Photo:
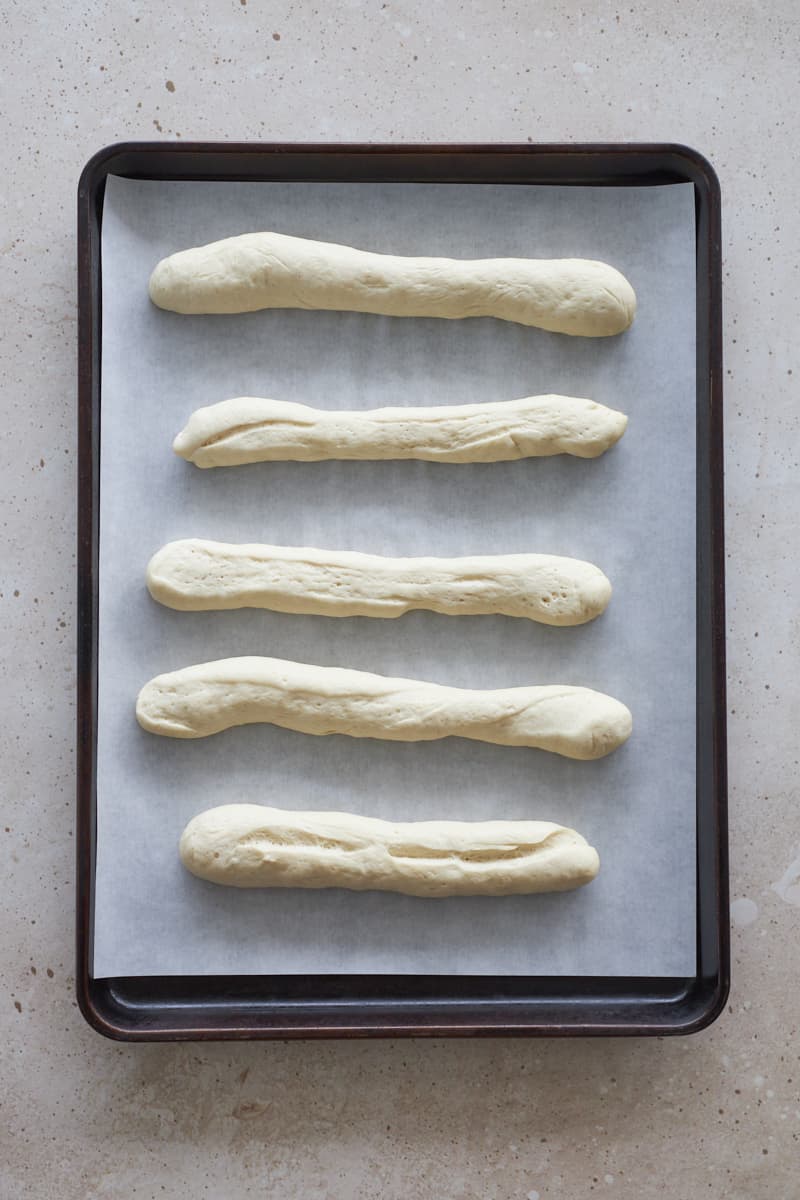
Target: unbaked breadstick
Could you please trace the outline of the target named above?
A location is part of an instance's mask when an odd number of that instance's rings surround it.
[[[500,614],[530,619],[552,626],[575,626],[593,619],[607,607],[612,587],[603,572],[588,562],[569,558],[535,554],[488,555],[459,558],[391,558],[355,552],[254,544],[233,544],[190,539],[168,543],[151,558],[147,568],[147,586],[154,599],[169,607],[185,611],[224,610],[251,607],[289,613],[346,617],[396,618],[416,608],[452,615]]]
[[[587,399],[545,394],[516,400],[454,406],[416,407],[350,411],[322,410],[291,402],[249,397],[230,399],[196,410],[172,444],[175,453],[201,467],[228,466],[263,461],[378,460],[412,459],[450,463],[488,463],[562,454],[595,459],[618,441],[626,429],[627,416]]]
[[[339,734],[399,741],[428,741],[453,735],[501,745],[537,747],[582,760],[601,758],[625,741],[631,732],[631,713],[621,702],[587,688],[567,686],[516,687],[496,690],[470,690],[346,669],[310,665],[263,657],[241,657],[196,665],[151,679],[140,691],[135,714],[144,730],[181,739],[204,737],[238,725],[265,722],[313,735]]]
[[[369,252],[342,245],[265,232],[246,234],[176,253],[160,261],[150,275],[149,296],[158,307],[186,314],[237,313],[276,308],[352,311],[402,317],[437,317],[442,318],[493,317],[554,332],[592,337],[614,335],[628,328],[634,317],[637,297],[627,279],[612,266],[593,260],[508,258],[467,261],[442,258],[402,257]]]
[[[597,852],[574,830],[544,821],[434,821],[398,823],[341,812],[297,812],[250,804],[231,804],[205,811],[188,822],[180,841],[180,859],[191,873],[211,882],[236,887],[344,888],[356,891],[379,890],[432,898],[480,894],[491,896],[562,891],[588,884],[600,868]]]

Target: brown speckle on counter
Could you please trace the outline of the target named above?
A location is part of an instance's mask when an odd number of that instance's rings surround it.
[[[245,1100],[237,1103],[233,1110],[232,1114],[236,1119],[243,1120],[248,1120],[256,1118],[264,1114],[270,1108],[269,1104],[254,1100]]]

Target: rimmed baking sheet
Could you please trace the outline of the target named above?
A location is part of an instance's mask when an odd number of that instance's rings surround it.
[[[695,214],[693,185],[616,188],[417,184],[221,183],[110,179],[104,199],[102,243],[103,303],[97,801],[94,975],[335,974],[689,976],[695,972]],[[190,318],[160,312],[147,301],[147,278],[158,257],[180,248],[258,227],[400,253],[597,257],[611,262],[630,276],[639,297],[637,320],[622,338],[569,339],[495,321],[402,321],[356,314],[289,312]],[[564,682],[593,686],[625,700],[634,714],[634,735],[625,747],[598,763],[575,763],[536,751],[483,746],[458,739],[407,746],[250,727],[191,743],[155,738],[138,729],[133,714],[136,691],[150,675],[199,661],[250,652],[471,686]],[[340,808],[399,819],[541,817],[577,827],[601,851],[602,873],[590,887],[562,896],[426,901],[381,894],[224,891],[187,876],[177,860],[177,840],[187,819],[205,807],[229,801],[259,801],[291,807]],[[586,557],[606,570],[616,588],[608,613],[586,628],[557,630],[503,618],[456,619],[417,613],[396,621],[338,620],[259,613],[179,614],[153,604],[143,587],[146,560],[164,541],[186,536],[318,545],[394,554],[541,551]],[[236,394],[263,394],[332,408],[508,399],[547,390],[586,395],[629,413],[630,426],[622,442],[599,461],[559,459],[469,467],[428,464],[265,464],[225,471],[199,471],[171,455],[171,439],[194,407]]]

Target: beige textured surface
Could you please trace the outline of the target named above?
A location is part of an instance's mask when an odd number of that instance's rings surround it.
[[[492,403],[440,406],[432,408],[388,408],[352,412],[316,410],[304,405],[255,397],[236,397],[196,410],[172,443],[175,453],[202,468],[277,460],[318,461],[325,459],[419,459],[442,462],[495,462],[565,453],[584,458],[596,458],[619,440],[627,426],[625,414],[582,398],[549,395]]]
[[[348,812],[291,811],[252,803],[223,805],[197,814],[187,825],[180,839],[180,860],[190,872],[212,883],[234,887],[345,888],[358,891],[374,889],[430,898],[475,895],[495,896],[566,890],[587,884],[598,874],[599,856],[580,833],[556,824],[540,821],[463,821],[451,820],[391,822]]]
[[[584,624],[604,611],[611,596],[611,583],[598,567],[581,560],[540,554],[488,555],[452,558],[392,558],[352,551],[257,544],[234,544],[195,539],[167,543],[150,558],[145,576],[151,596],[160,603],[181,611],[225,610],[254,607],[289,613],[349,617],[396,618],[418,608],[449,615],[502,614],[562,627]]]
[[[532,258],[467,261],[437,258],[406,258],[271,232],[254,232],[174,253],[157,264],[150,278],[150,298],[160,307],[181,313],[237,313],[269,308],[295,308],[366,312],[399,317],[434,317],[452,319],[487,316],[575,336],[611,336],[629,328],[635,313],[635,293],[626,278],[606,263],[582,259],[536,260]]]
[[[3,915],[0,919],[0,1195],[11,1200],[113,1200],[374,1197],[472,1200],[628,1199],[795,1200],[800,1129],[796,945],[800,904],[796,704],[800,629],[795,601],[800,379],[796,180],[798,31],[795,0],[627,4],[548,2],[534,7],[460,2],[316,5],[230,0],[191,8],[145,0],[125,6],[47,1],[4,9],[6,148],[2,189],[0,351],[5,437],[0,445],[3,572],[0,598]],[[74,1005],[72,973],[75,391],[74,194],[79,168],[96,147],[119,138],[175,137],[185,138],[681,140],[711,155],[724,192],[733,953],[730,1006],[714,1028],[687,1041],[515,1042],[126,1047],[104,1042],[85,1027]]]
[[[392,677],[346,668],[314,665],[258,656],[248,656],[195,664],[153,678],[141,688],[135,705],[138,724],[153,734],[178,738],[207,737],[234,726],[265,722],[312,735],[342,734],[347,736],[416,742],[456,736],[499,745],[534,747],[582,760],[597,759],[613,751],[631,735],[631,713],[622,702],[589,688],[560,685],[514,687],[499,689],[469,689],[444,686],[433,681]]]

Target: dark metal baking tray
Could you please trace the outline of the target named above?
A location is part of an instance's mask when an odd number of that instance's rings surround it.
[[[663,1035],[695,1032],[712,1022],[723,1009],[729,987],[723,499],[720,194],[717,177],[709,163],[693,149],[671,144],[381,145],[123,143],[100,150],[85,166],[78,189],[79,415],[77,738],[77,996],[86,1021],[105,1036],[129,1040],[245,1039],[290,1037]],[[642,186],[692,182],[695,191],[697,263],[697,864],[697,968],[688,978],[332,976],[166,977],[95,979],[91,976],[95,848],[98,624],[99,460],[102,266],[100,248],[105,182],[107,175],[164,180],[362,181]]]

